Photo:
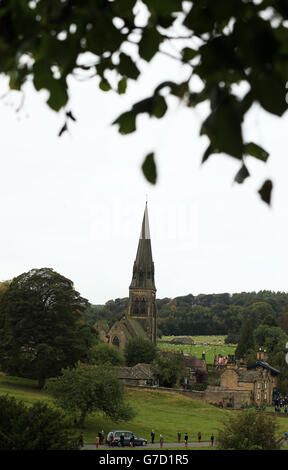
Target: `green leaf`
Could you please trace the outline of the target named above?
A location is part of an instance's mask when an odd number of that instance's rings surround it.
[[[68,99],[67,86],[65,81],[63,80],[57,79],[59,80],[53,79],[53,81],[51,81],[51,85],[49,89],[50,93],[50,96],[47,102],[51,109],[58,111],[67,104]]]
[[[136,129],[136,115],[133,111],[129,111],[120,115],[112,124],[116,124],[120,125],[118,130],[120,134],[128,134],[134,132]]]
[[[111,87],[108,81],[104,78],[102,78],[99,84],[99,88],[104,91],[110,91],[111,89]]]
[[[258,191],[258,192],[260,195],[261,199],[269,205],[270,205],[271,199],[271,195],[273,187],[272,181],[270,180],[266,180]]]
[[[144,2],[147,6],[150,11],[159,15],[160,16],[169,16],[173,12],[181,11],[182,9],[182,0],[143,0]]]
[[[244,145],[244,153],[248,155],[252,156],[265,162],[266,162],[269,156],[269,153],[264,150],[263,148],[256,144],[252,142],[251,142]]]
[[[185,47],[182,51],[182,58],[186,63],[186,61],[188,62],[194,58],[199,54],[199,51],[193,49],[188,47]]]
[[[162,37],[155,27],[151,28],[149,28],[144,30],[142,37],[139,43],[139,54],[144,60],[149,61],[151,60],[158,51],[159,50],[159,46],[162,40]]]
[[[124,76],[128,77],[132,79],[137,79],[140,73],[139,69],[137,67],[131,58],[131,57],[122,52],[121,54],[120,52],[120,61],[117,67],[120,74]]]
[[[243,164],[240,169],[236,175],[234,179],[234,181],[240,184],[242,184],[245,179],[250,176],[250,174],[247,168],[244,163]]]
[[[265,73],[260,73],[253,76],[251,80],[252,90],[256,98],[264,109],[269,112],[278,116],[282,116],[287,109],[286,96],[286,81],[279,78],[272,70],[269,74]]]
[[[200,135],[206,134],[209,138],[213,148],[217,148],[218,152],[223,152],[241,160],[243,147],[241,121],[241,114],[239,110],[239,104],[233,97],[229,97],[223,101],[225,102],[219,102],[217,107],[212,112],[204,122],[200,131]]]
[[[165,114],[167,110],[168,107],[167,106],[166,101],[164,97],[158,94],[155,94],[153,100],[152,114],[156,117],[158,118],[162,118]]]
[[[142,170],[146,179],[152,184],[155,184],[157,179],[157,172],[155,163],[154,158],[154,153],[149,153],[146,157],[142,165]]]
[[[202,157],[202,161],[201,162],[202,164],[209,158],[211,154],[216,153],[218,152],[214,151],[211,145],[209,145],[205,151]]]
[[[124,76],[118,83],[118,85],[117,89],[119,94],[124,94],[126,92],[127,86],[127,80]]]
[[[129,18],[129,19],[133,18],[133,9],[135,5],[136,1],[137,0],[117,0],[112,3],[112,7],[116,14],[122,18]]]

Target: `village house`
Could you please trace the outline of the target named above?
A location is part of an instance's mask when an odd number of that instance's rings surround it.
[[[207,365],[204,353],[201,358],[194,357],[188,354],[184,354],[184,358],[187,375],[184,377],[183,382],[184,388],[194,384],[203,382],[207,379],[208,375]]]
[[[116,372],[117,378],[121,380],[125,385],[136,386],[153,386],[155,383],[153,375],[151,368],[149,364],[139,363],[132,367],[128,367],[122,366],[118,367]]]
[[[253,404],[257,406],[273,405],[273,396],[277,387],[277,378],[280,372],[271,366],[267,361],[267,356],[266,352],[260,349],[257,353],[257,360],[251,365],[247,366],[245,359],[232,363],[233,362],[227,363],[226,368],[221,375],[221,380],[220,387],[227,392],[234,392],[233,395],[236,400],[238,391],[238,395],[241,399],[243,405],[247,404],[248,405]]]

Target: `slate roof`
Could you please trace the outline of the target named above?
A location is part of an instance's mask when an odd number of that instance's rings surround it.
[[[149,364],[144,364],[140,363],[132,367],[118,367],[117,370],[117,376],[119,379],[140,380],[149,380],[154,377],[153,376],[151,369]]]
[[[256,361],[255,363],[247,367],[248,370],[255,369],[259,366],[260,366],[270,371],[272,375],[276,375],[280,374],[280,371],[274,368],[269,364],[267,362],[261,361]]]

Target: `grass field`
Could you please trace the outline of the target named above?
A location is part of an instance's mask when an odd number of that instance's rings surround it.
[[[162,432],[166,443],[176,442],[177,432],[181,430],[182,436],[187,431],[190,442],[196,442],[198,430],[202,432],[202,442],[209,442],[212,431],[217,442],[217,432],[223,425],[223,419],[229,415],[242,412],[220,409],[214,406],[169,392],[149,391],[130,389],[127,390],[130,403],[136,412],[136,417],[132,421],[116,423],[106,417],[101,413],[96,413],[88,417],[84,431],[84,444],[94,444],[96,435],[103,429],[106,434],[109,430],[118,429],[132,430],[136,434],[149,440],[152,427],[156,434],[155,442],[159,442],[159,436]],[[9,394],[29,405],[39,400],[43,401],[52,405],[52,400],[46,393],[37,389],[37,385],[35,381],[10,377],[3,375],[0,378],[0,394]],[[288,419],[279,416],[278,420],[282,436],[288,429]]]
[[[157,347],[162,350],[187,353],[197,357],[201,358],[204,352],[207,364],[213,364],[215,355],[220,354],[223,356],[233,355],[235,351],[236,345],[225,345],[225,336],[188,336],[193,340],[195,344],[191,345],[173,344],[169,341],[176,337],[172,336],[162,336],[157,343]]]

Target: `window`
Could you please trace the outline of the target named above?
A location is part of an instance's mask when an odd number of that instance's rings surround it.
[[[112,341],[112,344],[117,347],[119,347],[120,343],[119,338],[116,336],[115,335]]]

